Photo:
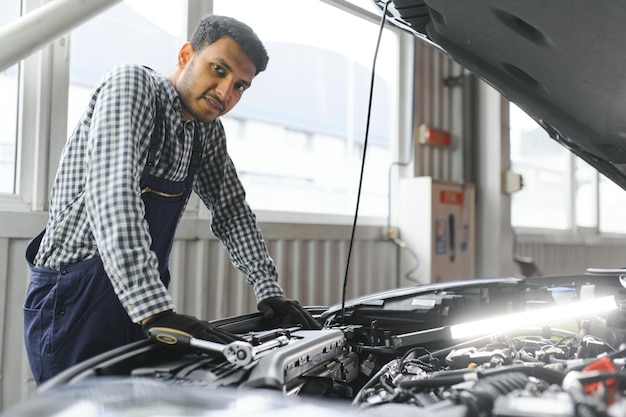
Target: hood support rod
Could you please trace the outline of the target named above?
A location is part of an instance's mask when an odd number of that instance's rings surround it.
[[[121,1],[122,0],[54,0],[43,5],[0,28],[0,72],[3,71],[67,33],[79,25]]]

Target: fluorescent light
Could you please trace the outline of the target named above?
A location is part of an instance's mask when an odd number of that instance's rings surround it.
[[[536,309],[529,311],[504,315],[497,317],[466,323],[450,326],[450,334],[453,339],[464,339],[488,334],[505,332],[509,330],[531,326],[544,324],[548,322],[579,317],[618,309],[618,307],[614,296],[607,296],[577,302],[573,302],[546,308]]]

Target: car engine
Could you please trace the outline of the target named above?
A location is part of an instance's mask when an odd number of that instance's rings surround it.
[[[354,300],[347,304],[311,311],[323,325],[322,330],[304,330],[298,327],[274,327],[256,314],[218,321],[217,325],[238,335],[255,350],[248,363],[225,360],[225,355],[210,349],[194,348],[177,349],[148,340],[113,351],[66,372],[41,387],[42,391],[104,376],[148,379],[178,386],[190,386],[208,389],[269,389],[287,397],[335,400],[349,405],[352,410],[385,415],[392,413],[431,416],[569,416],[620,416],[626,413],[623,378],[626,359],[626,322],[621,301],[625,289],[614,276],[602,276],[592,280],[587,276],[552,279],[490,279],[430,285],[391,291]],[[616,308],[606,313],[590,314],[551,323],[553,317],[546,317],[543,324],[491,332],[488,328],[481,336],[456,341],[449,332],[452,324],[567,304],[591,293],[593,297],[614,296]]]

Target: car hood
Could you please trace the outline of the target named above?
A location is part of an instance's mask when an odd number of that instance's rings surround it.
[[[626,20],[626,2],[591,2],[584,0],[561,0],[546,2],[533,2],[514,0],[392,0],[387,9],[387,20],[448,54],[453,60],[492,86],[536,120],[554,139],[593,166],[622,187],[626,188],[626,85],[626,55],[621,52],[626,40],[626,31],[623,24]],[[373,0],[383,10],[387,1]]]

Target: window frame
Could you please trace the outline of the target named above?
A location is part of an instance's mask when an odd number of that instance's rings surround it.
[[[413,53],[415,38],[410,34],[385,21],[385,29],[392,31],[397,37],[398,58],[399,62],[396,83],[393,87],[397,93],[394,108],[397,118],[394,124],[395,130],[391,136],[399,140],[392,140],[390,150],[393,161],[406,159],[406,155],[399,150],[409,148],[409,142],[413,140],[412,120],[413,114],[413,104],[412,89],[401,86],[413,85],[414,67]],[[337,214],[282,211],[253,208],[259,222],[281,222],[309,224],[326,224],[351,225],[354,220],[354,214]],[[381,16],[356,5],[354,1],[340,0],[316,0],[351,14],[356,17],[378,25],[380,22]],[[373,216],[367,216],[359,214],[359,225],[384,226],[387,222],[387,215]],[[400,177],[397,168],[391,180],[391,189],[396,189]],[[205,217],[209,216],[204,207],[200,204],[199,211],[200,215]],[[207,9],[212,13],[214,1],[210,0],[207,3]]]
[[[512,229],[520,242],[535,242],[563,244],[585,244],[592,241],[596,243],[600,241],[607,242],[622,241],[626,233],[604,232],[600,230],[600,173],[594,169],[592,181],[593,190],[594,218],[595,226],[589,227],[577,225],[576,192],[576,166],[579,159],[574,153],[563,148],[567,153],[567,202],[563,215],[567,217],[566,229],[559,229],[540,227],[516,226],[511,224]],[[547,133],[546,139],[552,140]],[[513,201],[510,208],[513,209]],[[509,132],[512,127],[508,126]],[[509,115],[511,102],[509,105]]]
[[[58,68],[66,61],[66,38],[61,37],[42,49],[30,55],[19,63],[18,106],[15,188],[15,193],[4,193],[0,195],[0,210],[13,211],[37,211],[47,209],[49,185],[54,174],[49,168],[54,165],[52,159],[58,158],[59,152],[55,152],[66,140],[58,140],[56,144],[48,138],[59,136],[57,120],[62,119],[66,110],[62,104],[65,95],[63,86],[63,70]],[[46,0],[22,0],[23,15],[44,4]],[[65,136],[65,129],[62,125],[61,137]]]

